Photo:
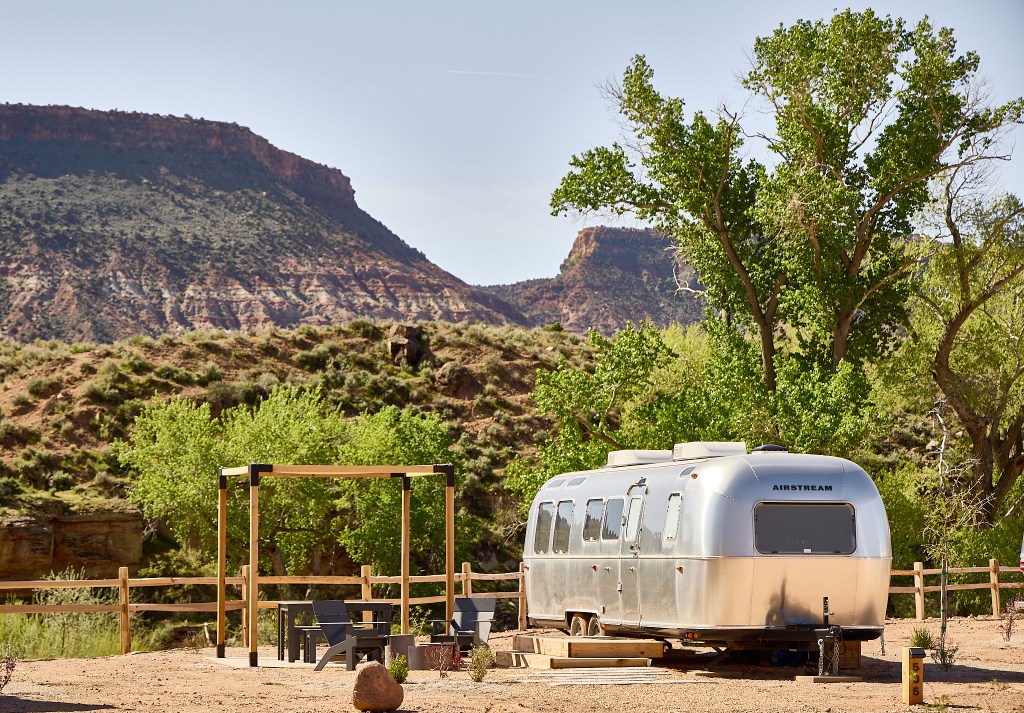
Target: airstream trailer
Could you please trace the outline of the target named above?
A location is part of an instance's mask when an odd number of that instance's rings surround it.
[[[742,648],[768,647],[774,643],[810,648],[824,627],[838,627],[845,640],[871,640],[882,634],[891,567],[890,535],[883,503],[870,477],[857,465],[841,458],[790,453],[777,446],[763,446],[748,454],[744,443],[679,443],[673,451],[618,451],[610,453],[606,468],[560,475],[546,482],[532,503],[526,531],[524,570],[530,622],[565,629],[575,635],[615,634],[678,638],[689,644]]]

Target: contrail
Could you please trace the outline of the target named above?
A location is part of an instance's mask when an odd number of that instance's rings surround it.
[[[521,73],[499,72],[464,70],[448,70],[448,73],[468,75],[487,76],[512,77],[527,78],[549,78],[545,75],[527,74]]]

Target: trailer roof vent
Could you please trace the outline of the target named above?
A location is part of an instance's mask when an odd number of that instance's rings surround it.
[[[688,442],[674,445],[672,460],[686,460],[736,455],[747,455],[746,442]]]
[[[672,458],[672,452],[667,450],[619,450],[608,453],[607,467],[619,467],[650,464],[670,461]]]
[[[787,448],[783,446],[775,444],[763,444],[763,445],[753,448],[751,452],[789,452]]]

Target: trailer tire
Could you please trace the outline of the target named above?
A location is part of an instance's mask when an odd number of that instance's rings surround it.
[[[570,636],[586,636],[588,631],[589,618],[585,614],[575,613],[571,616],[569,632]]]
[[[590,618],[587,625],[586,632],[586,636],[604,636],[605,634],[598,615],[594,614]]]

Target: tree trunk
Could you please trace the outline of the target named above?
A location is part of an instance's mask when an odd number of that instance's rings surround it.
[[[777,387],[777,379],[775,367],[775,346],[773,329],[771,323],[757,323],[761,347],[764,379],[765,386],[769,393],[775,392]]]

